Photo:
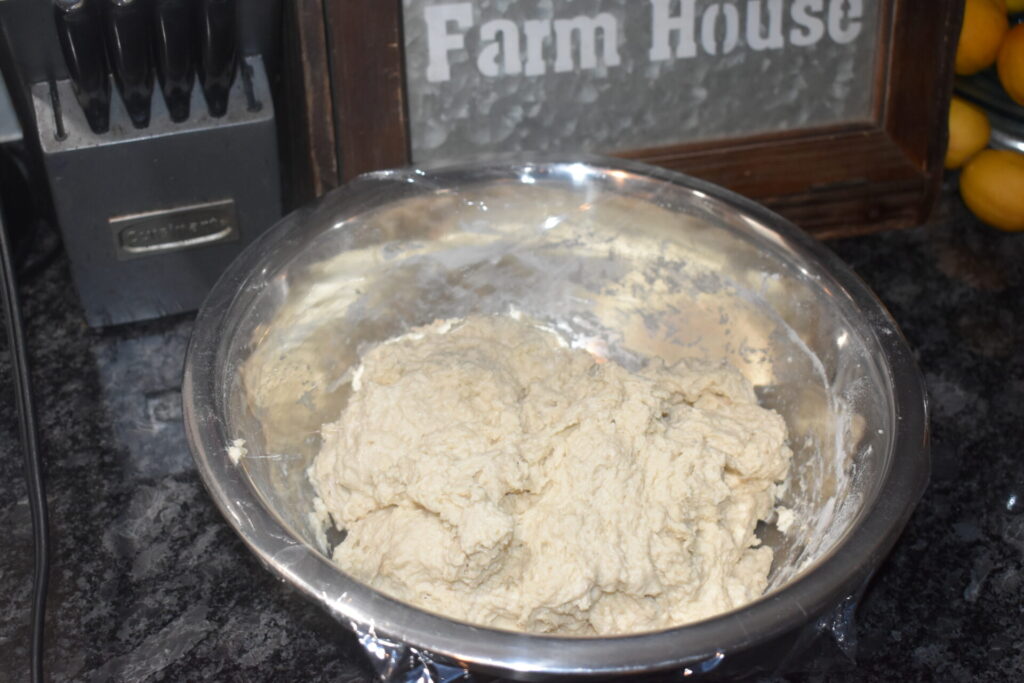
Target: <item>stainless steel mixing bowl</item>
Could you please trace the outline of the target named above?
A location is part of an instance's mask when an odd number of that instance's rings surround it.
[[[242,254],[217,283],[196,320],[186,364],[183,397],[188,436],[200,474],[228,522],[267,566],[354,629],[442,655],[453,662],[519,677],[549,674],[620,674],[673,668],[731,674],[789,651],[801,628],[857,591],[891,548],[925,487],[928,470],[926,413],[922,384],[908,348],[892,319],[864,284],[830,252],[766,209],[716,186],[663,170],[617,160],[588,158],[518,160],[370,173],[284,219]],[[569,638],[506,632],[457,622],[396,601],[349,577],[327,559],[336,539],[320,527],[305,471],[318,449],[320,424],[336,420],[350,393],[351,370],[363,349],[424,323],[475,312],[502,313],[516,309],[557,329],[574,345],[598,350],[631,367],[650,357],[728,359],[752,381],[762,403],[785,416],[795,457],[792,474],[779,494],[798,520],[790,527],[764,522],[758,533],[776,552],[766,596],[738,610],[679,628],[613,638]]]

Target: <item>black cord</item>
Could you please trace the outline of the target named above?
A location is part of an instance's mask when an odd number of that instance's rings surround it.
[[[49,568],[47,507],[42,474],[42,465],[39,453],[26,347],[9,240],[4,224],[0,205],[0,292],[6,314],[11,363],[16,386],[16,404],[25,460],[26,480],[33,532],[34,558],[31,651],[31,669],[32,681],[39,683],[43,682],[44,625]]]

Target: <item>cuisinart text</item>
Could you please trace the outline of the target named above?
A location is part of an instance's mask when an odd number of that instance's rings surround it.
[[[615,67],[620,65],[621,18],[610,12],[551,19],[528,19],[518,23],[506,18],[491,19],[476,27],[472,2],[454,2],[423,7],[423,18],[426,24],[428,61],[426,75],[428,82],[450,81],[452,56],[466,51],[466,33],[479,30],[476,54],[472,55],[478,71],[487,78],[508,75],[539,76],[549,73]],[[695,0],[646,0],[651,30],[648,58],[653,62],[697,57],[701,53],[709,55],[727,55],[742,45],[753,51],[777,50],[787,46],[810,47],[825,39],[841,45],[854,41],[862,31],[863,0],[750,0],[733,4],[725,2],[696,7]]]

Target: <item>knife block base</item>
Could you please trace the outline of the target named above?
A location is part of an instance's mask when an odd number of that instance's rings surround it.
[[[150,125],[142,130],[134,128],[117,93],[111,98],[110,131],[97,135],[90,130],[69,81],[33,84],[32,95],[40,144],[59,225],[89,326],[100,327],[196,310],[223,269],[249,243],[281,217],[281,197],[274,109],[262,59],[246,57],[230,92],[226,115],[211,118],[198,83],[192,88],[191,117],[182,123],[172,122],[159,90],[153,94]]]

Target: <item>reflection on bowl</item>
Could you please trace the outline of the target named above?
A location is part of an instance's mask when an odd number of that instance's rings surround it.
[[[1009,96],[1001,84],[994,67],[968,77],[956,77],[955,88],[957,93],[982,107],[986,112],[992,127],[990,146],[997,149],[1013,149],[1024,153],[1024,109]]]
[[[198,318],[187,361],[183,399],[190,442],[202,477],[224,515],[264,563],[356,630],[402,642],[465,664],[516,676],[565,673],[626,673],[703,664],[719,673],[735,673],[785,655],[799,629],[858,589],[894,542],[924,488],[928,467],[924,402],[920,381],[905,342],[877,299],[835,257],[770,212],[715,186],[644,165],[589,158],[478,163],[427,171],[415,169],[368,174],[282,221],[242,255],[216,285]],[[514,310],[558,330],[575,345],[598,350],[630,368],[650,357],[729,360],[755,385],[761,403],[786,419],[795,461],[781,501],[797,513],[786,533],[765,524],[760,537],[776,551],[766,597],[739,610],[683,627],[619,638],[573,638],[529,635],[469,626],[405,605],[352,580],[328,560],[332,545],[313,511],[313,494],[304,472],[318,451],[320,425],[336,420],[351,391],[352,370],[364,348],[438,319]],[[227,453],[235,439],[245,439],[246,455],[235,464]]]

